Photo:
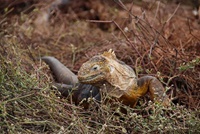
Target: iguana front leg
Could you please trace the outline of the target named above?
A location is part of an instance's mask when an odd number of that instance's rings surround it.
[[[164,105],[165,106],[169,106],[170,104],[169,99],[165,92],[165,90],[163,86],[159,80],[155,77],[151,76],[144,76],[140,78],[137,81],[138,87],[137,92],[139,96],[143,96],[147,93],[151,94],[150,95],[150,98],[152,101],[160,103]]]

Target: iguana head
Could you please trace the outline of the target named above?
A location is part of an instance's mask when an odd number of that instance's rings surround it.
[[[117,59],[115,55],[114,51],[110,50],[108,52],[104,52],[103,54],[92,57],[91,59],[83,64],[78,73],[78,78],[81,83],[92,84],[98,86],[102,86],[102,84],[111,85],[114,89],[118,89],[120,90],[116,90],[115,95],[121,90],[125,91],[126,90],[137,86],[137,82],[135,72],[127,65],[123,62]]]
[[[113,50],[109,50],[108,52],[104,52],[102,55],[98,55],[93,57],[88,61],[84,63],[81,67],[78,72],[78,78],[81,83],[94,84],[105,81],[108,77],[108,76],[112,70],[112,67],[109,66],[109,60],[108,62],[107,57],[114,59],[116,59],[115,53],[111,51]]]

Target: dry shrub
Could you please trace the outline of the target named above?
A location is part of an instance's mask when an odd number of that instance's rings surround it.
[[[179,6],[172,4],[165,4],[158,2],[152,3],[148,3],[148,6],[138,6],[129,2],[125,3],[109,3],[96,1],[96,6],[93,1],[89,0],[85,2],[81,1],[78,5],[71,5],[78,10],[69,10],[64,13],[56,10],[48,19],[44,24],[48,26],[47,31],[42,30],[38,32],[36,20],[41,13],[46,10],[42,5],[48,6],[44,2],[40,2],[37,6],[42,8],[36,8],[28,14],[12,15],[7,16],[6,13],[0,16],[0,47],[0,57],[1,61],[0,68],[0,132],[5,133],[106,133],[198,133],[200,130],[199,124],[200,120],[199,106],[200,102],[199,85],[199,75],[200,70],[199,66],[200,58],[199,48],[200,40],[199,25],[190,12],[190,8]],[[46,65],[42,64],[37,58],[44,55],[55,56],[69,67],[76,73],[82,63],[94,55],[110,49],[114,49],[118,58],[134,68],[139,77],[147,74],[156,76],[163,82],[169,96],[173,100],[172,107],[166,108],[150,102],[140,101],[137,107],[131,108],[123,105],[115,100],[107,102],[106,99],[114,99],[104,95],[102,103],[98,103],[91,99],[89,109],[85,110],[80,106],[75,106],[70,100],[70,98],[61,98],[58,92],[51,89],[51,85],[52,79]],[[96,15],[99,19],[88,22],[84,20],[97,19],[92,15]],[[95,9],[96,13],[91,15],[91,10]],[[86,7],[79,11],[78,9],[82,6]],[[82,12],[87,15],[81,15]],[[125,113],[121,111],[125,109]]]

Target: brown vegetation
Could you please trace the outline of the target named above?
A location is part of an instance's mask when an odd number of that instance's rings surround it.
[[[129,2],[122,3],[118,2],[94,0],[89,0],[83,1],[75,0],[65,5],[55,3],[40,1],[33,1],[31,4],[17,10],[11,8],[3,9],[0,16],[0,53],[1,60],[0,69],[0,130],[6,133],[13,133],[17,132],[28,133],[90,133],[157,133],[161,131],[164,133],[174,132],[183,133],[196,133],[200,131],[199,123],[200,119],[200,115],[199,111],[200,107],[200,86],[199,82],[200,74],[200,25],[192,13],[192,7],[185,5],[178,5],[171,3],[166,4],[158,1],[154,2],[133,3]],[[92,99],[90,108],[85,111],[81,107],[77,107],[67,99],[58,97],[57,92],[51,89],[51,83],[53,80],[47,66],[39,61],[39,57],[47,55],[54,56],[76,73],[82,63],[89,59],[92,56],[110,49],[114,50],[118,58],[134,68],[139,77],[148,74],[158,77],[166,88],[168,94],[173,101],[174,105],[170,108],[164,108],[155,104],[149,104],[141,101],[141,105],[134,109],[124,106],[118,102],[97,104]],[[128,110],[126,116],[118,110],[119,106]]]

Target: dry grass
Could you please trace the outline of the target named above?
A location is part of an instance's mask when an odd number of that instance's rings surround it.
[[[38,26],[35,22],[36,18],[41,16],[40,11],[46,11],[42,8],[45,3],[41,2],[35,7],[41,7],[41,10],[36,8],[27,14],[11,14],[5,13],[0,16],[0,98],[0,129],[1,133],[200,133],[200,95],[199,91],[200,59],[200,34],[199,30],[200,26],[192,16],[189,8],[172,4],[165,5],[159,2],[149,3],[147,7],[143,7],[143,10],[139,7],[130,3],[113,4],[96,1],[96,5],[90,0],[84,3],[88,8],[95,9],[95,16],[89,10],[84,10],[84,16],[80,10],[68,11],[64,14],[57,11],[52,15],[49,21]],[[113,101],[109,103],[105,101],[106,95],[100,104],[91,99],[91,104],[89,109],[85,110],[79,106],[75,106],[70,100],[70,98],[63,98],[55,91],[51,89],[52,78],[48,70],[47,66],[39,61],[38,57],[45,55],[55,56],[69,67],[76,73],[82,63],[94,55],[102,52],[111,48],[114,49],[118,58],[124,61],[129,65],[134,68],[139,76],[148,74],[156,76],[162,81],[166,88],[168,95],[173,99],[173,103],[171,107],[165,108],[156,104],[142,100],[138,106],[133,109],[123,105],[119,102]],[[92,23],[84,20],[93,19],[100,18]],[[120,109],[126,109],[127,114],[121,113]],[[72,5],[79,10],[80,2],[77,6]]]

